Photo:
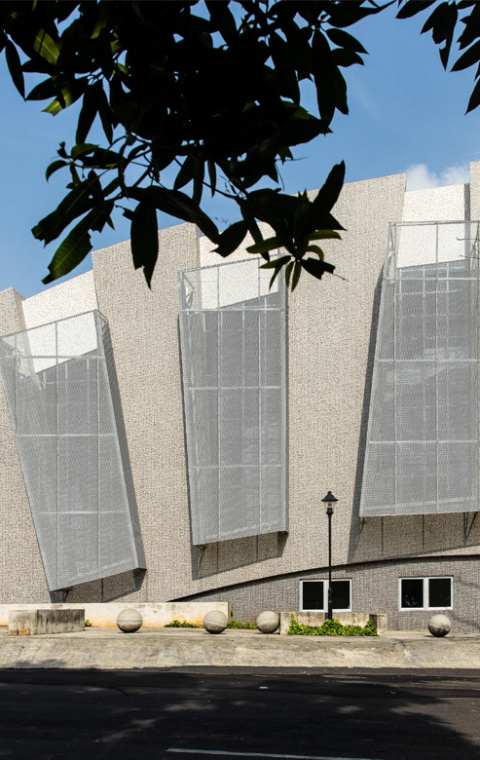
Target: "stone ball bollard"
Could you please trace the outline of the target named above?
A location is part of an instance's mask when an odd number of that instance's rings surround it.
[[[428,624],[428,629],[431,634],[436,637],[442,637],[449,633],[451,629],[451,623],[449,619],[446,615],[439,614],[431,617]]]
[[[135,632],[142,626],[143,620],[142,615],[135,609],[126,609],[121,611],[117,617],[117,625],[120,631],[127,633]]]
[[[228,622],[227,617],[224,613],[218,610],[212,610],[205,615],[203,621],[203,625],[206,631],[213,634],[218,634],[223,632],[227,627]]]
[[[274,633],[278,628],[280,621],[280,617],[278,613],[271,611],[264,611],[258,615],[256,619],[256,623],[257,627],[261,633]]]

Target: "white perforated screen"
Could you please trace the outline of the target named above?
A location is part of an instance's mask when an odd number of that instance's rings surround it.
[[[478,509],[479,450],[478,320],[479,270],[478,223],[470,222],[393,224],[390,231],[388,256],[384,267],[360,511],[362,515],[420,514],[474,511]]]
[[[271,271],[259,269],[259,259],[252,258],[245,261],[180,272],[180,328],[188,470],[193,544],[202,544],[287,529],[286,366],[286,295],[284,286],[278,282],[270,293],[268,287]]]

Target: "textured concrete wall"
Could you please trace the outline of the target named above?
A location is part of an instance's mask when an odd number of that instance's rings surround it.
[[[405,192],[402,221],[455,221],[467,219],[469,215],[468,205],[469,191],[469,185],[450,185],[450,186]],[[400,221],[400,219],[392,219],[392,221]]]
[[[24,300],[22,304],[25,325],[26,329],[97,309],[97,303],[93,271],[91,271],[43,291],[36,295]]]
[[[148,569],[147,573],[110,579],[107,587],[105,583],[77,589],[67,598],[77,601],[87,593],[92,601],[111,599],[129,594],[129,599],[145,602],[167,600],[181,595],[191,576],[191,548],[186,475],[182,399],[178,339],[178,306],[177,271],[197,265],[197,232],[193,226],[184,224],[159,232],[160,260],[150,291],[141,272],[133,270],[129,242],[94,253],[93,259],[95,280],[99,309],[108,318],[121,400],[130,461]]]
[[[142,616],[142,628],[156,628],[166,626],[175,620],[201,626],[205,615],[209,612],[215,610],[222,612],[228,617],[229,611],[227,602],[208,602],[199,602],[135,603],[134,607]],[[82,603],[82,612],[84,611],[84,619],[88,621],[92,627],[107,628],[117,628],[117,616],[123,611],[130,608],[130,602],[118,603],[87,603]],[[32,614],[39,610],[54,611],[66,611],[71,609],[71,602],[66,603],[48,604],[0,604],[0,626],[8,626],[11,613],[15,611]]]

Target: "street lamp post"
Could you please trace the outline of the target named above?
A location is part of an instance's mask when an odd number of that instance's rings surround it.
[[[327,494],[321,501],[326,504],[326,512],[328,519],[328,604],[327,619],[332,620],[332,582],[331,573],[332,567],[331,534],[332,536],[331,527],[331,520],[335,505],[338,500],[329,490]]]

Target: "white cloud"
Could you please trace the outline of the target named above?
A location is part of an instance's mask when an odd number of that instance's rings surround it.
[[[456,166],[448,167],[441,173],[441,185],[466,184],[469,182],[469,169],[468,165],[458,165]]]
[[[406,187],[407,191],[425,189],[448,185],[465,184],[469,182],[469,168],[468,164],[461,164],[445,168],[438,174],[430,170],[426,164],[416,164],[407,168],[406,172],[407,178]]]

